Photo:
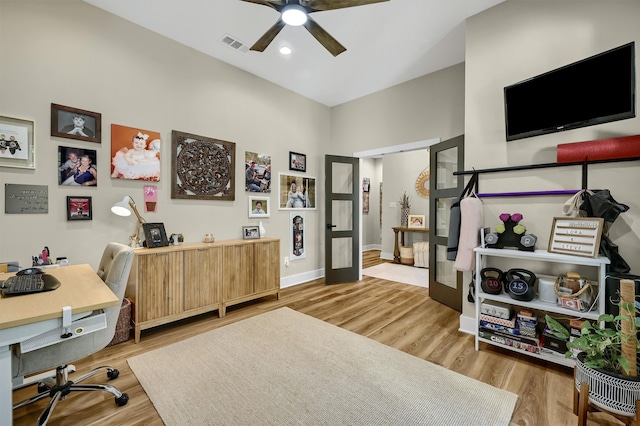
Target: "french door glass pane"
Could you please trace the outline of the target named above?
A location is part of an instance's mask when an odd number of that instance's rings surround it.
[[[347,237],[343,238],[331,238],[332,246],[332,269],[337,269],[348,268],[352,267],[352,237]]]
[[[353,178],[353,167],[351,164],[341,163],[332,163],[332,170],[334,178],[332,180],[332,193],[337,194],[352,194],[354,189],[352,184]],[[340,176],[339,180],[336,176]]]
[[[332,231],[351,231],[353,226],[352,219],[353,204],[351,200],[332,200],[332,219],[334,227]]]
[[[437,245],[436,248],[436,275],[435,280],[439,283],[455,289],[456,287],[456,271],[454,266],[454,262],[447,260],[447,246]]]
[[[436,152],[437,169],[436,184],[436,189],[442,189],[455,188],[457,185],[457,177],[452,174],[458,170],[458,148],[456,147]]]

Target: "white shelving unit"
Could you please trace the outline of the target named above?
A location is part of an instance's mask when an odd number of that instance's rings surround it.
[[[525,308],[542,311],[561,314],[577,318],[584,318],[596,321],[600,314],[605,312],[605,295],[606,265],[610,263],[609,259],[603,256],[592,258],[550,253],[545,250],[537,250],[532,252],[509,249],[495,249],[478,247],[474,249],[476,256],[476,298],[475,302],[476,314],[476,331],[475,348],[479,351],[479,343],[483,342],[520,353],[567,366],[574,366],[574,360],[566,358],[561,354],[534,353],[497,343],[479,336],[480,306],[483,301],[488,300],[496,301]],[[509,259],[556,263],[587,266],[598,268],[598,288],[597,307],[588,312],[581,312],[564,308],[555,304],[540,301],[537,297],[530,302],[514,300],[506,293],[495,295],[484,293],[480,285],[481,281],[481,270],[489,264],[488,259],[492,257],[505,258]],[[545,271],[532,271],[537,274],[541,274]]]

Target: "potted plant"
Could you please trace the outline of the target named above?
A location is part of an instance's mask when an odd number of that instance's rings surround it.
[[[625,302],[634,299],[621,297],[620,315],[604,314],[599,316],[597,322],[585,321],[582,325],[580,335],[569,342],[570,333],[563,325],[547,314],[546,322],[549,333],[568,342],[565,357],[569,358],[574,356],[573,348],[579,351],[576,358],[575,381],[576,389],[579,390],[583,382],[588,384],[588,394],[589,402],[610,412],[625,416],[635,416],[636,401],[640,399],[640,380],[637,376],[636,355],[640,350],[640,343],[636,337],[640,321],[635,315],[640,309],[638,302]]]
[[[408,226],[408,218],[410,211],[410,199],[408,195],[407,196],[406,191],[405,191],[399,200],[401,209],[401,226],[405,226],[404,227]]]

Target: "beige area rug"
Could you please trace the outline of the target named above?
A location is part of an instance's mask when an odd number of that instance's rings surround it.
[[[129,364],[166,425],[416,425],[508,425],[518,396],[493,387],[348,331],[287,308],[280,308],[128,359]]]
[[[399,264],[390,263],[386,262],[369,268],[363,269],[363,275],[369,276],[402,283],[429,288],[429,269]]]

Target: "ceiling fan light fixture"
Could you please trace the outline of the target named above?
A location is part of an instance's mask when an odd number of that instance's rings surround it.
[[[281,15],[282,20],[287,24],[293,26],[299,26],[304,24],[307,20],[307,13],[305,9],[301,5],[297,4],[290,4],[283,8]]]

